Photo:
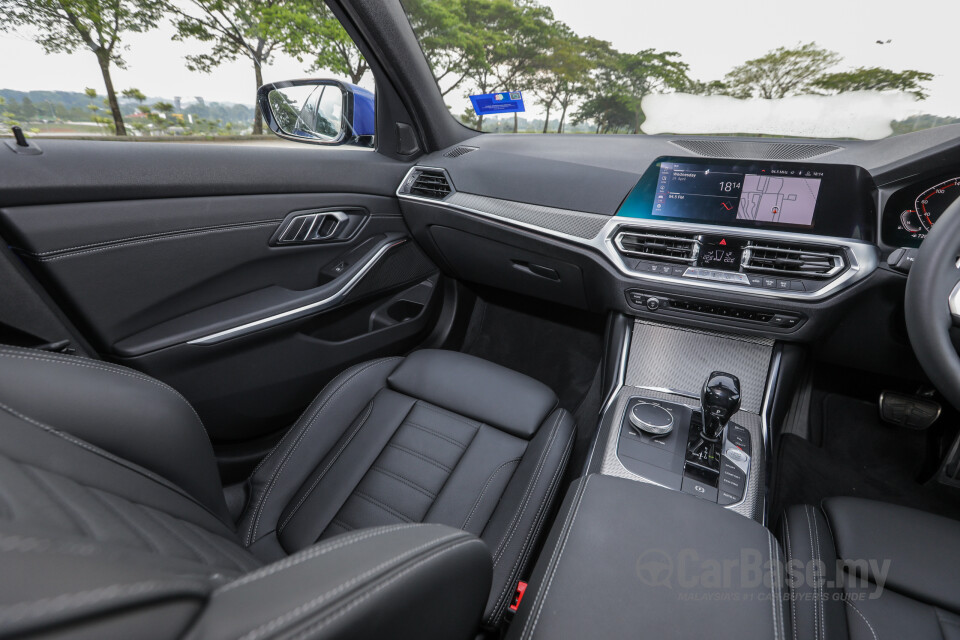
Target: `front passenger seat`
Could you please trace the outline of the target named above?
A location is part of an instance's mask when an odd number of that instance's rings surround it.
[[[82,621],[85,633],[147,637],[199,636],[328,637],[387,630],[395,637],[455,636],[481,621],[491,628],[499,623],[540,534],[574,442],[574,423],[548,387],[508,369],[457,352],[424,350],[403,358],[386,358],[354,366],[331,381],[247,481],[247,504],[236,524],[228,513],[209,440],[194,409],[174,389],[137,371],[99,361],[10,347],[0,347],[0,632],[67,631]]]

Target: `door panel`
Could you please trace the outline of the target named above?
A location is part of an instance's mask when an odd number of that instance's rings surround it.
[[[263,192],[252,194],[219,169],[209,172],[210,184],[195,183],[204,161],[185,155],[169,166],[161,167],[154,145],[132,144],[119,156],[114,145],[92,142],[85,144],[91,164],[125,155],[132,165],[148,164],[154,172],[148,177],[118,170],[115,183],[99,201],[74,183],[88,171],[80,167],[59,179],[35,167],[0,176],[0,202],[17,202],[0,210],[0,234],[101,356],[149,373],[175,387],[197,408],[215,443],[254,441],[288,426],[329,380],[352,363],[384,355],[399,355],[417,346],[434,327],[445,289],[434,265],[410,236],[392,192],[405,167],[373,153],[351,152],[327,156],[327,150],[311,150],[312,182],[304,171],[305,154],[291,150],[233,149],[223,160],[239,167],[241,157],[255,165],[264,150],[271,159],[256,179]],[[183,173],[192,173],[187,197],[154,197]],[[288,224],[306,215],[315,227],[309,232],[287,234]],[[50,202],[51,194],[84,192],[87,202]],[[282,193],[286,175],[295,175],[298,188],[311,181],[313,189]],[[146,198],[115,200],[110,196],[130,193],[138,180]],[[53,144],[37,161],[41,165],[60,158]],[[0,169],[21,159],[0,158]],[[220,156],[220,151],[202,150],[201,157]],[[34,175],[38,179],[33,189],[23,181]],[[344,160],[352,174],[331,159]]]

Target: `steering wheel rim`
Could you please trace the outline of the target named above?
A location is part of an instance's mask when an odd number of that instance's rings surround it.
[[[960,358],[950,336],[950,329],[960,317],[960,229],[960,198],[945,210],[923,241],[908,276],[905,298],[905,314],[908,336],[917,358],[930,380],[955,408],[960,409]]]

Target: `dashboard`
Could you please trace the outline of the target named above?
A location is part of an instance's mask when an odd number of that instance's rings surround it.
[[[960,195],[960,125],[873,141],[708,138],[688,136],[529,136],[483,135],[419,159],[395,191],[411,231],[437,263],[463,281],[514,291],[531,297],[597,311],[616,310],[629,315],[695,327],[813,343],[839,361],[854,359],[880,371],[912,357],[903,320],[904,271],[886,260],[902,247],[917,247],[944,209]]]

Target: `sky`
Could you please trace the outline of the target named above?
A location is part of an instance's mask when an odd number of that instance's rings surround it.
[[[960,2],[953,0],[814,0],[767,2],[747,2],[702,0],[546,0],[556,15],[578,33],[607,40],[622,51],[651,48],[678,51],[690,66],[691,76],[703,80],[719,79],[734,66],[777,47],[813,41],[844,56],[841,67],[882,66],[896,70],[915,69],[936,74],[928,86],[931,97],[922,104],[922,111],[944,116],[960,116],[960,67],[957,63],[956,25],[960,23]],[[206,50],[202,43],[172,41],[173,28],[166,25],[149,33],[128,35],[127,70],[114,70],[114,85],[120,90],[134,86],[151,97],[202,96],[206,100],[252,104],[255,88],[251,62],[226,63],[209,75],[186,70],[182,56]],[[93,54],[82,50],[72,54],[47,55],[24,34],[0,32],[0,60],[16,62],[0,64],[0,89],[81,91],[92,86],[102,93],[103,83]],[[306,65],[284,55],[262,70],[265,82],[306,76]]]

